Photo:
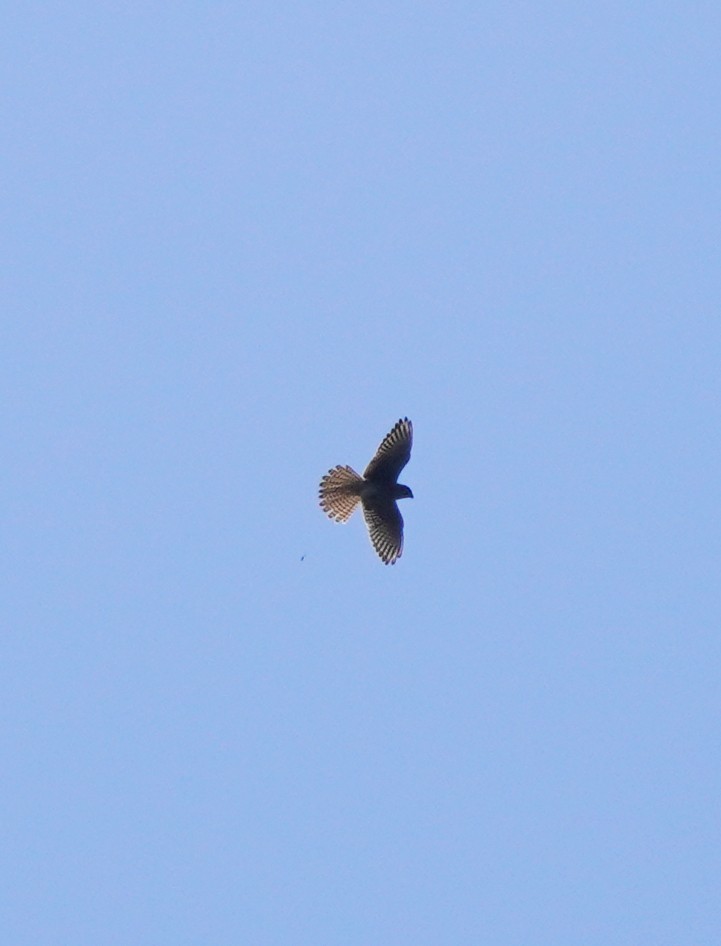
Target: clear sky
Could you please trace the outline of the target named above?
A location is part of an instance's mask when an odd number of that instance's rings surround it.
[[[721,940],[721,450],[721,8],[717,2],[167,3],[10,3],[2,26],[2,540],[0,912],[7,946],[486,946],[716,946]],[[384,434],[406,414],[415,424],[404,558],[387,568],[373,554],[360,517],[338,527],[317,508],[317,481],[336,462],[362,469]]]

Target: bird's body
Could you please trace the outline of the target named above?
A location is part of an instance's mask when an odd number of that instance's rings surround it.
[[[412,498],[412,494],[409,487],[397,483],[391,484],[379,483],[372,481],[363,480],[363,484],[360,488],[360,496],[361,502],[367,504],[391,499],[395,500],[403,498]]]
[[[409,487],[397,482],[399,474],[410,458],[413,431],[411,422],[405,418],[399,420],[383,440],[362,477],[349,466],[336,466],[322,478],[319,491],[320,505],[329,517],[338,522],[346,522],[360,503],[362,507],[371,542],[376,551],[385,564],[393,564],[401,557],[403,549],[403,520],[396,503],[398,499],[414,497]]]

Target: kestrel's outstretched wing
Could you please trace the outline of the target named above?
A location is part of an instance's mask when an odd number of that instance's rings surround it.
[[[396,482],[401,471],[410,459],[413,432],[412,423],[407,417],[398,421],[391,430],[384,438],[374,456],[364,472],[365,479],[380,482]],[[400,514],[396,508],[399,518]]]
[[[403,548],[403,520],[395,500],[385,500],[381,502],[363,503],[363,512],[372,545],[379,556],[385,564],[393,564],[401,557]]]
[[[363,480],[350,466],[339,466],[332,469],[322,478],[319,491],[320,504],[325,513],[337,522],[346,522],[350,517],[360,501],[360,489],[363,484]]]

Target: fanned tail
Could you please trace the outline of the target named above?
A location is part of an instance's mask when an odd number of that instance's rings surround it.
[[[360,488],[364,481],[351,467],[339,465],[329,471],[321,480],[319,492],[320,505],[326,514],[337,522],[346,522],[355,510],[360,501]]]

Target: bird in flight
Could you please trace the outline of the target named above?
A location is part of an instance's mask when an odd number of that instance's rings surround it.
[[[322,478],[319,490],[320,506],[329,517],[337,522],[347,522],[360,502],[372,546],[385,564],[393,564],[401,557],[403,549],[403,520],[395,500],[414,497],[410,488],[397,482],[400,473],[410,459],[413,430],[411,421],[403,417],[384,438],[364,472],[362,477],[349,466],[335,466]]]

